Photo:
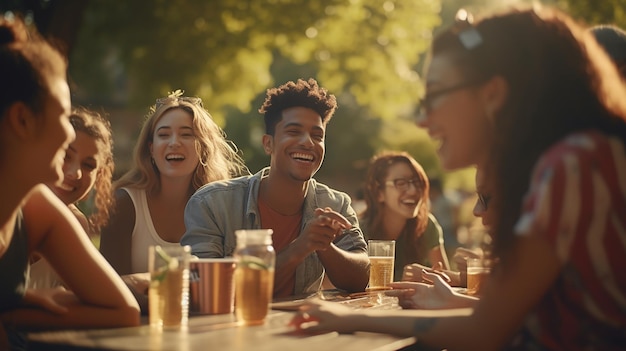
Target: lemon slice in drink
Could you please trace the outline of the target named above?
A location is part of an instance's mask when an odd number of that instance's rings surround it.
[[[251,269],[261,270],[265,270],[269,269],[268,265],[260,259],[256,257],[252,256],[246,256],[241,259],[240,263],[241,265]]]
[[[155,246],[155,252],[166,264],[160,267],[154,272],[152,274],[151,280],[154,282],[160,282],[165,279],[169,271],[178,269],[179,263],[177,259],[174,259],[163,250],[163,248],[159,246]]]

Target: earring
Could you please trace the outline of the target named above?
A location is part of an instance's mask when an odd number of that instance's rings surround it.
[[[153,166],[156,166],[156,163],[153,157],[151,157],[151,162]]]

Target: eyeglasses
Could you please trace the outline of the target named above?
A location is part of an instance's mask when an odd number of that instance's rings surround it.
[[[410,185],[412,185],[417,189],[422,183],[420,179],[418,178],[407,179],[401,178],[397,178],[399,179],[389,180],[385,182],[385,185],[389,186],[393,186],[399,191],[406,191],[409,189]]]
[[[491,197],[490,195],[486,195],[481,193],[477,193],[478,199],[478,201],[483,209],[484,210],[486,211],[488,209],[488,205],[491,199]]]
[[[427,114],[431,111],[433,101],[439,97],[452,93],[456,91],[469,88],[481,84],[482,80],[478,81],[470,81],[457,84],[434,92],[430,92],[426,93],[419,103],[416,117],[419,119],[425,118]]]
[[[155,108],[158,109],[162,106],[172,104],[176,102],[185,102],[198,106],[203,107],[202,99],[198,97],[190,97],[170,95],[170,96],[165,97],[157,99],[156,102]]]

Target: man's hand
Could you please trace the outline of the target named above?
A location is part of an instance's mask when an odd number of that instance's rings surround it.
[[[318,208],[315,211],[315,218],[309,221],[306,225],[301,235],[294,241],[293,245],[299,247],[301,252],[305,254],[315,251],[324,251],[329,247],[336,237],[341,235],[343,231],[352,227],[351,223],[341,214],[327,207],[326,209]]]

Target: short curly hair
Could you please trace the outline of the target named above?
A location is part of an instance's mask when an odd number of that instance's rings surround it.
[[[336,97],[325,89],[319,86],[315,79],[309,78],[308,80],[298,79],[297,82],[290,81],[276,88],[271,88],[266,91],[266,98],[263,104],[258,111],[264,115],[266,134],[274,135],[276,126],[282,119],[282,113],[285,109],[293,107],[304,107],[309,108],[315,111],[321,116],[323,124],[326,125],[332,117],[337,107]]]

